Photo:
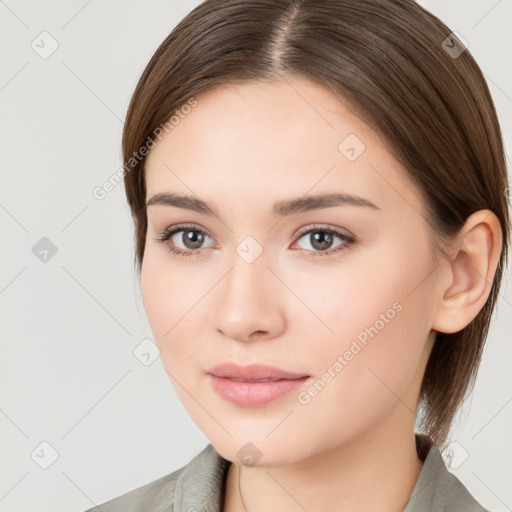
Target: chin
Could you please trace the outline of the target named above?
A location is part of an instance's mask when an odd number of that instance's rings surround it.
[[[267,439],[263,436],[260,441],[256,436],[252,441],[246,438],[238,440],[236,438],[232,439],[224,439],[218,442],[214,439],[210,441],[217,452],[224,458],[235,464],[242,466],[267,467],[277,467],[293,463],[309,455],[303,451],[298,452],[296,446],[291,446],[283,443],[281,439],[276,436],[275,440]],[[304,448],[303,444],[298,443],[298,447]]]

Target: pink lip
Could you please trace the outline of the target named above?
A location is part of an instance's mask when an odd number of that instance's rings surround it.
[[[253,364],[245,366],[242,366],[235,363],[223,363],[215,366],[207,372],[218,377],[231,378],[241,380],[253,380],[270,379],[274,381],[282,379],[296,379],[309,376],[306,374],[289,372],[277,367],[260,364]]]
[[[239,406],[254,407],[262,405],[279,398],[302,386],[309,377],[308,375],[290,372],[272,366],[256,364],[245,366],[241,366],[234,363],[226,363],[214,367],[209,371],[212,387],[223,398]],[[272,379],[263,383],[261,379]]]

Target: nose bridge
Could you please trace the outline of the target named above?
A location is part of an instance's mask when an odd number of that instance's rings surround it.
[[[224,334],[233,338],[246,339],[255,331],[271,332],[275,327],[272,327],[273,319],[277,318],[278,314],[275,302],[276,294],[271,292],[271,279],[275,278],[267,267],[268,263],[267,254],[259,243],[252,237],[248,236],[237,245],[229,261],[230,268],[220,292],[216,318],[217,326]]]
[[[235,248],[234,252],[230,261],[231,269],[227,277],[227,287],[226,294],[233,295],[235,300],[247,301],[247,299],[254,298],[258,299],[257,294],[263,291],[264,285],[268,279],[267,254],[262,245],[252,236],[246,236]]]

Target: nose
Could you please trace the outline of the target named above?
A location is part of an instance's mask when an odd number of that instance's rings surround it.
[[[282,285],[268,266],[268,262],[264,252],[253,261],[237,254],[232,258],[232,266],[222,283],[220,283],[217,296],[218,300],[215,319],[218,331],[226,337],[236,340],[245,341],[256,339],[273,338],[280,335],[285,327],[285,317],[282,300]]]

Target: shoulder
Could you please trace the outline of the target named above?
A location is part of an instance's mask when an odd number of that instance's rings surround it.
[[[488,512],[473,496],[461,481],[453,474],[447,471],[447,473],[444,477],[440,479],[438,490],[443,498],[443,504],[445,510],[454,511],[460,510],[462,512]]]
[[[417,441],[418,453],[423,452],[426,456],[422,470],[409,501],[403,512],[423,512],[427,510],[458,512],[488,512],[473,496],[461,481],[452,473],[448,469],[438,447],[425,436],[417,434]]]
[[[216,458],[216,453],[211,444],[209,444],[188,463],[180,468],[166,475],[103,503],[89,509],[83,512],[173,512],[174,506],[177,483],[185,477],[187,477],[189,472],[195,473],[198,466],[211,469],[219,458]]]
[[[87,510],[84,512],[132,512],[145,510],[150,511],[155,510],[167,510],[162,508],[162,504],[172,505],[174,497],[174,491],[177,480],[186,467],[186,465],[171,473],[103,503]]]

